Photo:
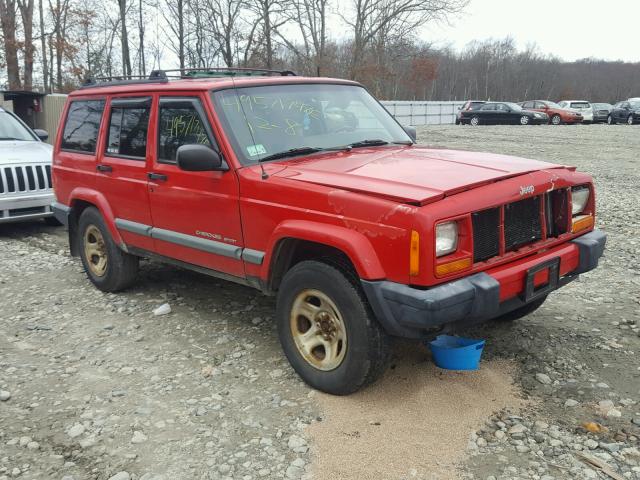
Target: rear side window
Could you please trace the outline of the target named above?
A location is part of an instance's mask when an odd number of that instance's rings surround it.
[[[144,159],[146,155],[147,136],[150,110],[150,98],[145,99],[128,100],[113,100],[111,104],[111,110],[109,126],[109,135],[106,147],[106,153],[109,155],[131,157],[138,159]]]
[[[70,150],[85,153],[95,153],[96,149],[98,134],[104,106],[104,100],[80,100],[71,102],[68,112],[62,137],[61,148],[65,150]]]
[[[200,144],[212,147],[211,138],[212,138],[208,123],[205,119],[199,100],[193,99],[161,99],[159,114],[158,159],[164,163],[175,163],[177,150],[180,146],[190,144]]]

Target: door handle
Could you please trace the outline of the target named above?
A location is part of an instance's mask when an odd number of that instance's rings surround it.
[[[100,172],[112,172],[112,166],[100,164],[96,166],[96,170]]]
[[[168,179],[167,175],[155,173],[148,173],[148,177],[150,180],[165,181]]]

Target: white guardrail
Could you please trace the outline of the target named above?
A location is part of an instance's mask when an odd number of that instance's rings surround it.
[[[380,101],[385,107],[401,124],[415,126],[428,125],[455,124],[455,116],[459,108],[466,102],[462,101]]]

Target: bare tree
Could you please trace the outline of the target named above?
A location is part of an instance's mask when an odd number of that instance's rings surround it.
[[[18,6],[22,21],[23,45],[23,88],[26,90],[31,90],[33,81],[33,71],[35,47],[33,43],[33,20],[34,0],[17,0]]]
[[[237,45],[244,36],[242,16],[246,13],[247,4],[245,0],[204,0],[201,4],[200,13],[208,20],[205,24],[205,29],[211,36],[216,43],[222,60],[227,67],[233,67],[237,60]],[[251,42],[251,38],[246,40]]]
[[[172,34],[168,39],[167,46],[178,56],[179,67],[181,71],[185,69],[186,32],[187,20],[187,0],[165,0],[164,4],[165,8],[162,13],[165,20]]]
[[[325,60],[325,53],[327,41],[327,12],[329,4],[329,0],[291,0],[291,7],[289,11],[289,17],[292,23],[296,25],[300,32],[302,40],[302,48],[279,31],[276,32],[278,36],[291,51],[302,61],[310,66],[311,68],[309,73],[320,76],[324,66]]]
[[[18,58],[18,42],[16,36],[16,0],[0,0],[0,22],[2,29],[4,49],[4,55],[7,68],[8,88],[14,90],[21,89],[22,85],[20,77]]]
[[[120,18],[121,30],[121,41],[122,63],[123,76],[130,77],[132,74],[131,59],[129,46],[129,42],[126,19],[128,11],[127,0],[118,0],[118,6]]]
[[[45,31],[44,22],[44,17],[43,0],[38,0],[39,22],[39,26],[40,42],[41,50],[40,54],[42,65],[43,86],[43,90],[46,94],[50,92],[49,77],[49,67],[47,54],[46,41],[47,36]]]
[[[254,11],[258,18],[257,22],[261,27],[261,35],[264,42],[264,64],[267,69],[272,69],[274,62],[274,49],[273,38],[278,30],[280,28],[290,20],[288,9],[289,5],[287,0],[249,0],[250,8]]]
[[[353,29],[353,45],[349,71],[350,78],[356,79],[358,75],[358,69],[362,63],[366,49],[377,39],[378,44],[384,44],[391,36],[404,37],[412,34],[419,27],[430,21],[439,20],[444,20],[450,15],[460,11],[467,4],[469,0],[353,0],[354,17],[342,16],[343,20]]]

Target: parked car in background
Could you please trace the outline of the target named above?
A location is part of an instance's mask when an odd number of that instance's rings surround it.
[[[608,118],[608,124],[625,123],[630,125],[640,122],[640,100],[636,101],[626,101],[618,102],[613,108]]]
[[[593,117],[593,123],[608,123],[608,118],[613,108],[612,104],[604,103],[592,103]]]
[[[49,136],[44,130],[31,130],[18,116],[0,107],[0,223],[4,223],[43,218],[50,224],[59,224],[54,217],[50,206],[54,198],[51,180],[52,147],[44,142]]]
[[[563,108],[574,110],[581,114],[583,117],[583,123],[593,123],[593,111],[592,106],[589,101],[581,100],[565,100],[558,103]]]
[[[523,107],[523,109],[541,112],[547,114],[549,118],[549,123],[554,125],[582,123],[584,117],[578,112],[564,108],[554,102],[543,100],[535,100],[531,101],[521,102],[519,105]]]
[[[486,103],[485,101],[475,101],[467,101],[464,105],[460,107],[458,112],[457,112],[456,116],[455,125],[461,125],[462,111],[469,111],[476,110]]]
[[[501,125],[518,124],[522,125],[545,124],[549,122],[549,117],[544,113],[523,109],[520,105],[510,102],[488,102],[483,105],[477,110],[461,111],[461,123],[468,124],[475,126],[480,125]]]

